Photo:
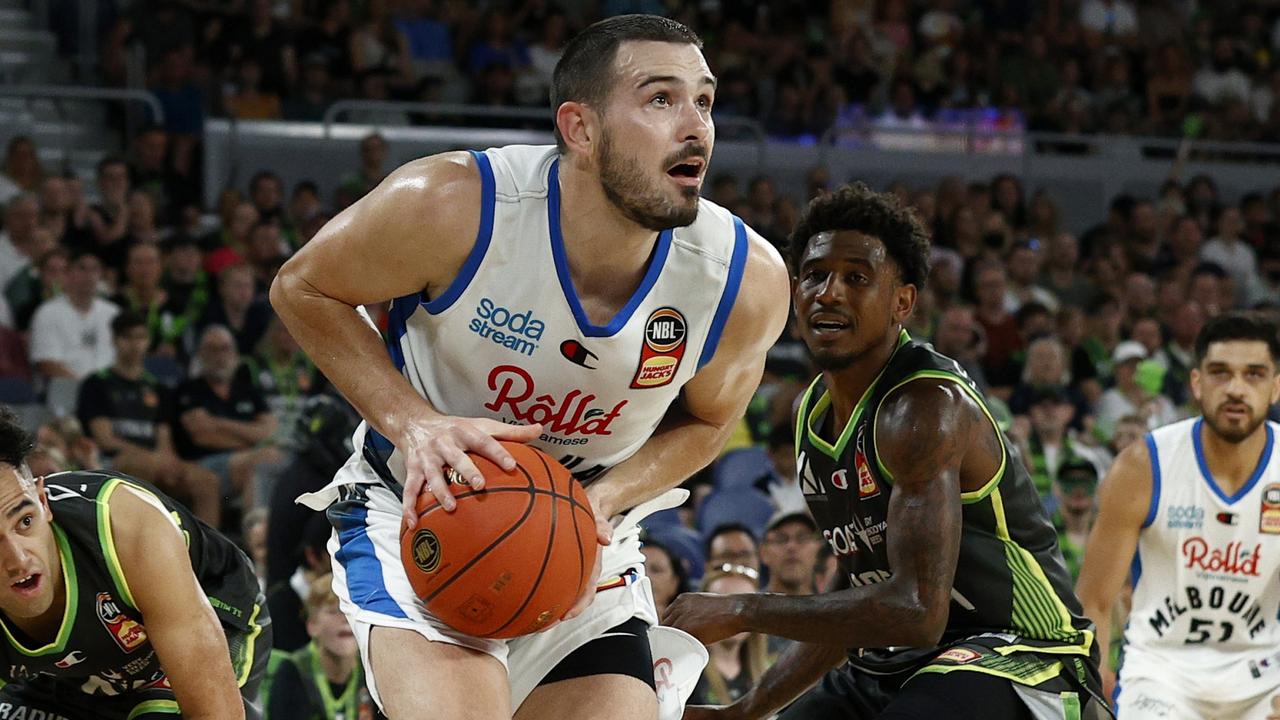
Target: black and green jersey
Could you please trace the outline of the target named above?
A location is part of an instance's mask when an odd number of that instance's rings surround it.
[[[167,511],[185,537],[190,560],[198,580],[227,633],[239,682],[244,685],[255,655],[254,646],[267,622],[251,561],[234,544],[196,519],[189,511],[154,488],[133,478],[92,472],[67,472],[45,477],[45,487],[53,514],[52,524],[67,592],[60,630],[52,641],[40,646],[0,614],[0,628],[6,639],[0,643],[5,678],[19,684],[30,681],[42,686],[53,683],[65,693],[109,697],[137,695],[162,698],[166,694],[151,692],[168,688],[168,679],[148,638],[145,620],[134,601],[133,589],[121,569],[112,537],[110,502],[127,486]],[[155,700],[176,709],[173,701]]]
[[[1011,443],[1001,434],[1003,453],[998,472],[982,488],[961,494],[963,528],[948,620],[941,647],[951,646],[967,638],[988,634],[998,637],[1003,652],[1029,651],[1089,656],[1093,638],[1092,623],[1084,617],[1057,544],[1057,536],[1033,484]],[[893,532],[887,520],[894,479],[877,454],[876,416],[884,400],[892,391],[913,380],[928,378],[957,383],[991,417],[981,393],[956,362],[935,352],[930,345],[911,340],[904,330],[894,354],[857,405],[845,429],[832,441],[831,399],[820,375],[802,399],[797,428],[797,450],[801,487],[815,519],[854,588],[882,582],[891,576],[886,545]],[[918,667],[939,654],[939,648],[903,649],[860,649],[849,658],[853,665],[872,673],[896,673]]]

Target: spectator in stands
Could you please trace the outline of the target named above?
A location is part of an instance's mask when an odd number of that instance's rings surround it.
[[[114,362],[110,323],[119,311],[118,306],[96,295],[102,275],[102,266],[97,257],[83,249],[72,252],[65,278],[64,293],[41,304],[33,316],[31,330],[31,360],[37,371],[43,378],[68,378],[79,381],[89,374],[109,366]]]
[[[767,435],[767,451],[773,466],[772,476],[766,489],[776,509],[786,512],[806,512],[807,505],[800,487],[795,458],[795,441],[793,422],[782,422],[775,425]],[[789,392],[787,406],[794,404],[795,394]]]
[[[171,398],[167,389],[145,371],[143,363],[149,341],[145,316],[132,312],[122,312],[110,323],[116,360],[113,365],[88,376],[80,386],[75,415],[97,445],[109,468],[148,481],[188,503],[197,516],[213,527],[218,527],[220,512],[218,478],[209,470],[178,458],[174,450],[169,423],[171,416]]]
[[[177,172],[187,177],[193,177],[192,171],[195,166],[195,150],[199,143],[203,128],[205,96],[194,80],[190,48],[178,48],[163,52],[159,68],[149,89],[156,96],[164,112],[164,127],[170,135],[170,154],[172,165]]]
[[[228,32],[229,59],[243,68],[245,61],[249,61],[261,71],[262,90],[278,95],[291,85],[297,77],[296,54],[288,29],[273,16],[273,0],[250,0],[247,15]]]
[[[1227,205],[1220,210],[1216,219],[1216,236],[1202,245],[1200,256],[1203,261],[1217,264],[1229,275],[1234,284],[1235,296],[1233,305],[1249,303],[1258,293],[1260,282],[1257,257],[1254,248],[1244,241],[1242,235],[1244,227],[1240,211],[1235,206]]]
[[[1194,341],[1206,319],[1204,311],[1198,303],[1186,299],[1168,320],[1169,337],[1162,349],[1151,357],[1152,361],[1166,369],[1167,382],[1185,387],[1189,383],[1190,371],[1195,365]]]
[[[359,168],[352,174],[345,177],[340,184],[339,189],[344,207],[358,200],[379,184],[387,175],[386,165],[388,148],[385,138],[376,132],[362,138],[359,148]]]
[[[28,331],[35,312],[41,304],[62,292],[69,255],[66,249],[55,244],[46,231],[39,229],[35,232],[37,244],[41,242],[40,235],[47,235],[47,246],[52,249],[42,254],[37,264],[26,267],[10,280],[4,288],[4,298],[11,312],[14,328],[24,332]]]
[[[1079,21],[1094,47],[1103,42],[1117,42],[1124,45],[1130,44],[1135,40],[1139,29],[1137,15],[1132,4],[1126,0],[1086,0],[1081,4]]]
[[[267,331],[253,354],[242,359],[253,382],[277,418],[278,428],[272,444],[290,450],[299,450],[304,439],[298,436],[299,421],[307,398],[323,390],[325,382],[314,365],[298,345],[283,322],[272,316]]]
[[[568,19],[562,11],[554,10],[547,13],[543,19],[538,39],[531,44],[528,51],[529,61],[529,72],[522,74],[517,82],[521,104],[539,106],[545,104],[551,84],[553,71],[562,54],[569,35]]]
[[[56,243],[63,243],[71,224],[72,199],[66,178],[51,175],[43,181],[40,189],[39,202],[38,225],[49,232]],[[70,245],[73,238],[67,238],[66,244]]]
[[[151,195],[144,191],[135,190],[130,193],[128,200],[128,214],[127,233],[123,241],[123,245],[127,256],[127,249],[135,244],[157,244],[161,238],[160,230],[156,223],[156,215],[154,201]]]
[[[1005,256],[1005,265],[1007,272],[1007,285],[1005,305],[1011,312],[1015,312],[1025,304],[1031,302],[1039,303],[1053,312],[1057,310],[1059,304],[1058,300],[1051,292],[1037,284],[1043,263],[1044,245],[1039,239],[1016,241]]]
[[[810,595],[816,593],[815,574],[818,553],[821,540],[818,535],[816,523],[807,511],[780,511],[769,521],[761,548],[762,562],[768,574],[768,584],[765,588],[766,592],[794,595]]]
[[[1091,460],[1098,454],[1076,437],[1069,429],[1076,414],[1076,407],[1066,387],[1059,385],[1038,388],[1032,396],[1024,420],[1016,418],[1011,435],[1020,446],[1022,458],[1042,499],[1050,511],[1054,509],[1053,483],[1058,476],[1060,468],[1073,460],[1082,458]]]
[[[706,537],[705,557],[708,570],[725,564],[745,566],[758,573],[761,565],[758,542],[754,533],[745,525],[738,523],[727,523],[714,528]]]
[[[367,688],[358,645],[351,629],[338,605],[338,599],[332,589],[333,577],[325,574],[312,581],[307,589],[305,607],[306,629],[311,641],[284,660],[276,670],[264,716],[269,720],[304,719],[327,720],[384,718],[376,709]]]
[[[1005,301],[1007,294],[1007,275],[1004,266],[995,262],[986,262],[973,274],[974,294],[976,301],[975,316],[984,331],[986,350],[982,363],[992,387],[1011,387],[1016,379],[1011,373],[1014,354],[1021,346],[1017,319],[1008,310]]]
[[[228,114],[233,118],[239,120],[265,120],[280,119],[282,115],[280,95],[263,87],[263,70],[254,58],[246,57],[239,62],[234,93],[225,98]]]
[[[3,162],[0,166],[0,202],[6,202],[14,195],[21,193],[36,193],[44,176],[34,142],[26,135],[15,135],[9,140]]]
[[[225,268],[217,278],[218,297],[206,307],[204,315],[197,325],[198,331],[202,336],[206,328],[213,326],[222,326],[232,333],[236,341],[238,355],[250,355],[267,329],[271,316],[270,308],[265,301],[256,297],[255,277],[253,268],[245,263]]]
[[[1098,292],[1096,286],[1086,273],[1081,271],[1080,262],[1079,244],[1076,236],[1068,232],[1061,232],[1047,238],[1046,255],[1039,282],[1044,289],[1054,295],[1064,307],[1084,307]]]
[[[386,73],[397,86],[407,86],[415,83],[418,72],[425,72],[429,69],[441,72],[451,71],[453,56],[449,27],[424,17],[420,23],[408,18],[393,20],[389,12],[387,0],[372,0],[367,4],[365,21],[355,27],[350,35],[350,52],[353,74],[358,78],[374,73]],[[411,30],[413,34],[413,45],[408,36]]]
[[[273,647],[287,652],[296,651],[306,646],[310,639],[306,629],[305,603],[309,589],[317,579],[328,576],[331,571],[331,559],[326,545],[333,528],[326,522],[323,514],[308,513],[293,531],[288,557],[277,558],[269,555],[269,563],[279,562],[288,569],[281,579],[272,584],[266,591],[268,609],[274,624]],[[271,553],[279,548],[272,547]]]
[[[168,164],[169,144],[168,134],[162,126],[152,125],[145,128],[134,137],[132,158],[129,167],[131,187],[136,191],[143,191],[150,195],[154,205],[155,215],[166,225],[173,222],[177,207],[193,198],[194,193],[184,180],[177,175]]]
[[[724,705],[733,702],[750,689],[769,666],[767,636],[753,633],[743,633],[708,646],[710,660],[693,692],[690,704]],[[759,591],[759,574],[755,569],[739,565],[726,564],[709,568],[702,581],[701,591],[718,594],[751,594]]]
[[[245,256],[245,260],[253,270],[255,279],[255,296],[265,296],[280,266],[288,255],[290,250],[281,236],[280,226],[273,222],[266,222],[257,224],[250,234]]]
[[[1040,396],[1045,388],[1069,388],[1071,384],[1071,376],[1066,346],[1054,335],[1045,335],[1032,340],[1027,346],[1020,379],[1008,401],[1010,411],[1017,415],[1027,413],[1035,399]],[[1070,397],[1073,405],[1078,404],[1078,398]]]
[[[334,99],[331,87],[330,62],[324,54],[314,54],[303,57],[301,81],[295,92],[284,101],[282,108],[282,117],[287,120],[318,122],[322,120],[328,108]]]
[[[258,211],[251,202],[238,202],[232,207],[229,218],[216,233],[205,241],[209,251],[203,260],[203,269],[212,275],[219,275],[226,267],[244,263],[251,231],[258,224],[263,221]]]
[[[985,336],[983,328],[977,321],[972,307],[965,305],[953,305],[940,313],[931,342],[937,351],[957,361],[985,394],[988,384],[981,360],[985,353]]]
[[[293,233],[284,205],[284,185],[282,180],[275,172],[268,170],[261,170],[252,177],[250,183],[250,198],[259,216],[258,223],[271,222],[279,224],[284,237],[291,238]]]
[[[321,4],[318,23],[304,27],[297,36],[296,55],[303,60],[303,84],[307,83],[305,66],[318,60],[323,62],[327,71],[325,77],[336,81],[345,88],[350,84],[353,67],[351,52],[351,0],[324,0]]]
[[[658,617],[662,617],[668,604],[679,594],[688,590],[688,571],[681,559],[659,540],[648,535],[643,542],[642,551],[645,557],[645,574],[649,579],[651,585]]]
[[[1192,272],[1188,282],[1188,298],[1198,303],[1204,310],[1207,317],[1213,317],[1232,306],[1232,300],[1228,293],[1229,275],[1220,265],[1210,262],[1200,262]]]
[[[301,231],[304,226],[315,217],[323,213],[324,209],[318,186],[312,180],[303,180],[295,185],[290,200],[288,210],[288,216],[290,224]],[[300,239],[300,245],[306,243]]]
[[[1110,441],[1115,431],[1116,424],[1120,418],[1129,415],[1137,415],[1145,419],[1150,430],[1172,423],[1178,419],[1178,414],[1170,400],[1144,384],[1139,374],[1139,364],[1147,359],[1146,347],[1135,341],[1127,340],[1117,344],[1112,357],[1115,386],[1104,393],[1097,404],[1095,433],[1104,441]]]
[[[1118,457],[1123,450],[1135,442],[1140,442],[1148,432],[1147,424],[1145,419],[1137,415],[1123,416],[1117,423],[1115,432],[1111,441],[1107,446],[1112,458]]]
[[[174,235],[167,244],[163,285],[171,315],[169,322],[169,334],[177,339],[175,348],[179,358],[185,360],[194,346],[194,338],[190,337],[211,300],[214,285],[208,274],[202,270],[203,255],[196,240],[188,235]]]
[[[96,176],[99,202],[89,207],[88,224],[91,234],[91,247],[113,278],[124,263],[126,239],[129,230],[128,199],[130,191],[128,166],[124,159],[118,156],[108,156],[98,163]]]
[[[1213,39],[1212,54],[1195,74],[1192,84],[1193,93],[1201,100],[1211,105],[1219,105],[1230,100],[1247,102],[1250,96],[1251,86],[1247,73],[1241,68],[1232,36],[1224,32],[1219,34]]]
[[[1071,458],[1062,464],[1053,483],[1053,492],[1057,509],[1053,516],[1063,557],[1073,580],[1078,579],[1088,536],[1097,514],[1096,493],[1099,469],[1095,463],[1085,458]]]
[[[1191,74],[1185,49],[1173,41],[1161,46],[1156,55],[1155,69],[1146,77],[1146,94],[1148,118],[1151,130],[1158,135],[1170,135],[1181,134],[1181,124],[1187,114],[1191,93]]]
[[[163,285],[163,265],[159,246],[152,243],[138,243],[129,247],[119,291],[112,301],[122,309],[144,318],[144,327],[148,334],[148,351],[169,355],[175,354],[177,337],[169,326],[174,313]]]
[[[254,472],[258,465],[278,463],[281,459],[277,451],[266,443],[276,431],[276,420],[265,401],[239,363],[234,337],[226,327],[214,325],[206,328],[201,336],[196,358],[198,367],[194,377],[179,387],[176,394],[174,436],[180,456],[214,472],[220,479],[221,496],[230,500],[233,492],[241,494],[248,509]]]
[[[1122,301],[1126,311],[1128,324],[1131,324],[1140,318],[1148,316],[1154,312],[1158,303],[1157,287],[1153,278],[1145,272],[1130,272],[1124,281]]]
[[[1168,243],[1156,265],[1157,271],[1175,278],[1183,285],[1187,282],[1196,266],[1200,264],[1203,239],[1201,227],[1193,216],[1183,215],[1174,220]]]
[[[264,507],[256,507],[242,515],[240,534],[245,551],[253,562],[254,568],[261,587],[265,590],[265,578],[267,570],[267,545],[268,509]]]
[[[3,229],[0,233],[0,288],[4,288],[9,282],[25,268],[38,262],[42,243],[36,236],[38,226],[39,206],[35,197],[28,194],[14,196],[5,207]]]

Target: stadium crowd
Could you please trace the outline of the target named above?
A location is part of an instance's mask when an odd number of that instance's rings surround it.
[[[103,158],[90,185],[41,162],[30,138],[11,138],[0,166],[0,388],[40,432],[33,472],[108,467],[148,480],[186,502],[207,522],[239,539],[254,558],[272,603],[277,648],[294,654],[274,693],[280,707],[298,707],[326,676],[325,698],[367,708],[352,639],[326,590],[328,523],[290,503],[295,495],[324,483],[347,457],[355,419],[272,313],[265,294],[282,262],[392,170],[385,139],[373,133],[361,141],[359,162],[329,198],[311,181],[288,187],[267,167],[254,174],[246,197],[228,188],[214,208],[201,207],[197,149],[202,118],[211,113],[242,118],[316,120],[336,97],[460,100],[483,104],[545,106],[548,79],[565,39],[588,15],[570,15],[541,0],[479,10],[454,2],[251,1],[238,3],[139,2],[112,19],[103,54],[108,81],[120,82],[125,48],[135,41],[147,49],[150,85],[166,108],[166,124],[138,131],[124,155]],[[1241,306],[1280,312],[1280,186],[1225,198],[1210,177],[1172,178],[1141,196],[1116,196],[1094,226],[1075,232],[1063,226],[1053,188],[1026,188],[1016,175],[948,179],[930,187],[890,186],[933,230],[932,271],[909,330],[959,361],[982,388],[1055,517],[1068,565],[1077,572],[1094,512],[1094,489],[1118,451],[1153,428],[1195,413],[1187,388],[1194,338],[1207,317]],[[890,127],[909,127],[978,108],[998,126],[1239,139],[1273,138],[1280,131],[1279,17],[1249,4],[1221,16],[1171,0],[1060,1],[756,3],[603,0],[596,12],[650,11],[671,14],[703,32],[720,85],[716,114],[754,117],[775,137],[816,138],[836,123],[858,117]],[[828,586],[836,571],[831,549],[807,514],[795,470],[792,407],[815,372],[802,345],[788,333],[777,341],[758,393],[721,460],[688,481],[691,503],[648,520],[647,566],[660,609],[681,591],[810,593]],[[845,181],[816,166],[800,195],[781,192],[770,178],[712,174],[704,193],[774,241],[783,244],[805,201]],[[754,635],[717,643],[696,700],[728,702],[750,687],[782,644]],[[385,330],[385,308],[370,307],[372,318]]]
[[[1222,140],[1262,140],[1280,137],[1280,64],[1280,12],[1266,3],[1238,2],[1211,4],[1174,0],[838,0],[823,2],[715,0],[604,0],[560,6],[547,0],[477,3],[454,0],[139,0],[102,3],[99,20],[111,28],[104,39],[103,65],[106,82],[123,85],[131,46],[146,50],[148,85],[163,101],[170,132],[195,137],[206,113],[245,119],[317,120],[337,98],[465,102],[498,107],[545,107],[552,71],[567,38],[594,18],[628,12],[662,13],[686,23],[705,37],[708,60],[720,77],[716,114],[754,119],[773,137],[814,142],[831,128],[923,128],[930,122],[995,129],[1027,128],[1055,132],[1207,137]]]

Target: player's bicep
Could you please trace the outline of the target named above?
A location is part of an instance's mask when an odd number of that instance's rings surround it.
[[[894,580],[904,584],[927,614],[930,626],[940,633],[946,621],[951,590],[958,560],[962,525],[960,471],[966,453],[972,443],[976,414],[980,412],[954,382],[920,380],[905,386],[882,404],[873,433],[882,465],[891,475],[893,484],[887,520],[887,552]]]
[[[112,535],[123,574],[135,605],[141,613],[148,637],[158,656],[185,717],[200,718],[242,718],[243,709],[224,632],[193,571],[181,531],[159,503],[126,486],[111,496]]]
[[[786,269],[776,251],[752,231],[748,231],[750,246],[742,279],[733,306],[711,360],[685,386],[683,392],[685,408],[695,417],[714,424],[727,425],[741,417],[763,374],[766,353],[781,334],[789,311],[789,286]]]
[[[1124,450],[1117,458],[1099,488],[1099,511],[1087,543],[1084,561],[1076,590],[1081,600],[1088,607],[1107,608],[1121,589],[1128,575],[1141,532],[1154,505],[1153,461],[1144,442],[1137,442]]]
[[[416,161],[399,168],[373,190],[332,219],[282,267],[278,283],[285,292],[315,293],[355,306],[376,303],[420,291],[432,285],[447,284],[474,245],[480,227],[481,179],[469,153],[448,153]]]

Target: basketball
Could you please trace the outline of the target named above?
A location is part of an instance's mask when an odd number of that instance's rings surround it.
[[[413,589],[432,614],[456,630],[476,637],[509,638],[535,632],[557,620],[572,607],[590,579],[597,546],[595,519],[586,493],[565,467],[535,447],[505,441],[501,443],[518,463],[510,473],[477,454],[469,455],[487,481],[483,489],[456,491],[457,509],[446,512],[430,493],[419,495],[416,525],[401,534],[401,558]]]

